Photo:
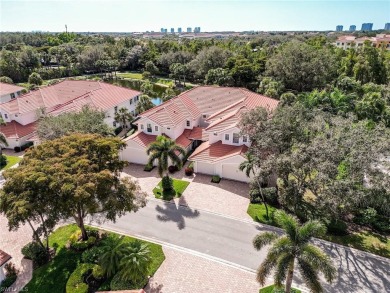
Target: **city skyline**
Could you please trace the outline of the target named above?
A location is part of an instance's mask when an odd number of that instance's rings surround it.
[[[173,1],[169,0],[139,1],[125,1],[121,0],[107,1],[94,1],[86,0],[78,1],[68,0],[52,1],[26,0],[14,1],[0,0],[0,31],[51,31],[56,32],[63,31],[67,23],[68,31],[83,32],[118,32],[159,31],[161,27],[168,28],[183,28],[199,26],[205,31],[277,31],[334,30],[336,25],[341,24],[346,27],[350,24],[356,24],[359,28],[362,23],[374,23],[373,30],[382,29],[389,21],[390,1],[384,1],[299,1],[288,0],[284,1]]]

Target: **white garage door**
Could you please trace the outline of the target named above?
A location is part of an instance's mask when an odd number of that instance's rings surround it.
[[[127,148],[123,150],[123,153],[122,160],[128,161],[132,163],[145,165],[146,163],[147,165],[148,157],[145,152],[145,150],[136,149],[127,147]]]
[[[204,174],[214,175],[215,166],[213,164],[201,162],[197,162],[196,164],[197,164],[196,172]]]
[[[237,164],[226,164],[222,165],[222,176],[220,177],[224,178],[239,181],[245,182],[249,182],[251,180],[245,175],[246,174],[238,169],[239,165]]]

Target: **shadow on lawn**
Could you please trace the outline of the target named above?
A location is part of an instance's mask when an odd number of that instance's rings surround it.
[[[199,216],[200,214],[198,210],[192,210],[191,208],[180,205],[176,206],[176,204],[174,203],[164,202],[164,204],[165,208],[164,208],[159,205],[157,205],[155,209],[160,214],[156,216],[158,220],[163,222],[167,222],[171,221],[177,223],[177,226],[179,230],[181,230],[185,228],[185,218],[195,218]]]

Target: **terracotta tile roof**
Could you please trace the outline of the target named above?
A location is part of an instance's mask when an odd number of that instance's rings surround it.
[[[190,133],[189,132],[188,138],[192,140],[204,140],[204,136],[203,131],[204,133],[204,128],[200,127],[193,127],[193,128]]]
[[[0,96],[6,95],[8,94],[17,92],[22,90],[25,88],[12,84],[4,83],[0,82]]]
[[[177,144],[183,147],[183,148],[187,148],[192,142],[193,141],[189,139],[190,133],[191,135],[191,130],[189,129],[185,129],[183,133],[175,140],[176,144]]]
[[[71,108],[68,104],[72,102],[80,104],[90,104],[101,110],[107,110],[140,94],[140,92],[130,89],[102,82],[85,80],[66,80],[59,83],[32,91],[9,102],[0,105],[0,109],[2,108],[7,112],[11,114],[19,114],[32,112],[40,108],[45,108],[50,110],[54,109],[57,113],[75,110],[80,106],[73,105]],[[65,108],[60,110],[63,104]]]
[[[2,266],[12,258],[11,256],[2,250],[0,250],[0,267]]]
[[[0,132],[4,134],[5,137],[10,138],[16,139],[21,138],[34,133],[36,129],[36,124],[35,122],[25,125],[23,125],[15,121],[11,121],[4,126],[5,125],[0,125]]]
[[[218,119],[213,122],[207,127],[206,127],[205,131],[210,132],[218,132],[229,129],[238,125],[239,122],[242,114],[248,111],[248,109],[244,106],[242,106],[242,107],[235,110]]]
[[[242,156],[247,152],[248,148],[246,145],[236,146],[224,144],[223,145],[221,141],[211,144],[207,141],[201,144],[192,154],[189,158],[189,160],[192,160],[208,162],[214,162],[222,160],[231,157],[239,155]]]
[[[143,147],[145,147],[145,148],[150,144],[155,141],[157,136],[155,135],[150,135],[140,131],[141,132],[137,132],[132,135],[124,140],[125,141],[132,140],[134,141]]]

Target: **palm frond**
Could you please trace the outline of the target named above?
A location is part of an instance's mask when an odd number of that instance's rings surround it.
[[[332,262],[329,256],[324,253],[321,249],[311,244],[308,244],[302,247],[302,251],[299,257],[301,259],[312,266],[314,269],[320,271],[324,276],[327,282],[331,282],[336,278],[337,271]]]
[[[294,256],[290,254],[286,253],[282,253],[277,260],[277,264],[275,269],[274,278],[275,285],[278,287],[281,287],[286,278],[288,269],[289,269],[290,264],[294,261]]]
[[[8,146],[8,144],[6,138],[3,134],[4,133],[0,133],[0,143],[1,143],[6,146]]]
[[[274,267],[276,266],[277,262],[277,258],[273,256],[268,254],[266,258],[261,264],[258,269],[257,272],[256,278],[258,282],[262,285],[264,285],[267,277],[271,272]]]
[[[324,224],[319,221],[315,220],[314,221],[310,221],[306,222],[303,226],[298,229],[298,237],[300,241],[300,242],[304,243],[310,240],[310,238],[324,235],[326,232],[326,228]]]
[[[299,226],[296,218],[290,215],[283,211],[277,211],[275,214],[275,220],[278,225],[284,229],[286,233],[290,238],[292,241],[296,240],[297,236],[297,231]]]
[[[265,232],[258,234],[253,240],[253,245],[255,249],[260,250],[265,246],[270,244],[276,240],[279,236],[276,233],[272,232]]]
[[[169,157],[172,161],[179,169],[181,168],[183,163],[181,159],[175,152],[175,150],[170,150],[172,151],[169,151],[168,155]]]
[[[311,265],[303,260],[302,259],[298,259],[298,264],[299,270],[306,285],[307,285],[311,292],[318,293],[324,292],[323,291],[323,289],[319,281],[318,275]]]

